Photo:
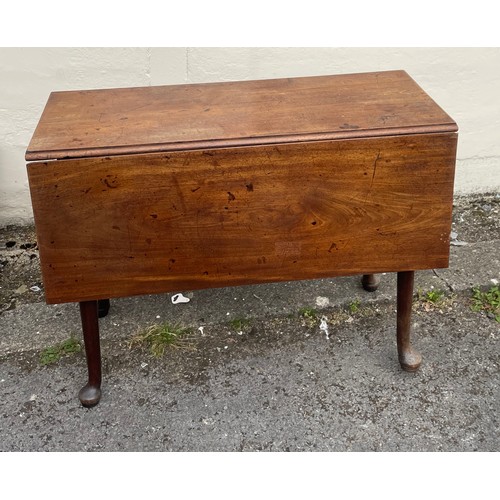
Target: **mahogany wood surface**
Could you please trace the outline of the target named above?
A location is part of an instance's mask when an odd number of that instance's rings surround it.
[[[397,342],[398,356],[401,367],[406,371],[411,372],[417,371],[421,364],[422,360],[420,353],[413,348],[411,341],[411,317],[413,301],[414,275],[414,271],[406,271],[397,273]]]
[[[26,160],[40,160],[102,156],[180,150],[296,142],[420,133],[453,132],[457,130],[456,123],[403,71],[383,72],[236,82],[52,92],[26,153]]]
[[[106,157],[30,163],[28,169],[47,303],[94,300],[129,295],[333,276],[447,267],[448,263],[456,140],[456,133],[423,134],[206,150]]]
[[[362,278],[361,282],[364,289],[365,290],[369,292],[375,292],[378,288],[380,284],[380,276],[376,274],[366,274],[362,276]]]
[[[90,407],[95,405],[99,402],[101,395],[102,369],[101,365],[100,342],[98,318],[98,301],[87,301],[79,303],[86,355],[88,374],[88,383],[79,391],[79,398],[83,406]]]

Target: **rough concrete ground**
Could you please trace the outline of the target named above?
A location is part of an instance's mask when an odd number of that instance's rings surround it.
[[[499,451],[500,369],[500,324],[485,313],[471,311],[471,287],[478,286],[485,290],[500,280],[500,194],[457,198],[455,204],[450,269],[416,273],[413,338],[425,361],[416,375],[400,371],[395,344],[395,276],[386,274],[377,293],[364,293],[356,277],[199,291],[183,293],[191,298],[190,303],[173,305],[169,294],[113,300],[110,314],[100,321],[104,367],[103,396],[99,405],[89,410],[81,407],[76,394],[87,378],[83,352],[66,356],[52,365],[41,366],[40,352],[73,335],[82,340],[77,305],[45,306],[33,227],[0,229],[0,393],[3,399],[0,414],[0,451],[288,451]],[[162,358],[155,358],[145,347],[129,345],[132,337],[148,326],[165,320],[192,328],[183,349],[170,348]],[[428,291],[446,292],[435,304],[428,299]],[[328,326],[329,340],[319,327],[323,318]]]

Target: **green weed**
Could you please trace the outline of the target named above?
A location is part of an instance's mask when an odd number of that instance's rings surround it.
[[[493,286],[487,291],[483,292],[477,287],[473,288],[472,303],[471,307],[473,311],[478,312],[484,311],[487,315],[496,321],[500,323],[500,290],[499,286]]]
[[[299,310],[299,315],[304,318],[309,320],[313,320],[317,318],[317,312],[316,310],[312,308],[304,307]]]
[[[438,311],[442,313],[444,310],[448,310],[452,308],[456,301],[456,295],[452,294],[447,296],[445,291],[441,290],[432,290],[425,292],[418,290],[417,295],[417,300],[414,304],[414,310],[422,309],[427,312],[434,311]]]
[[[232,329],[239,331],[243,330],[251,324],[251,320],[250,319],[242,318],[238,318],[231,320],[229,323]]]
[[[359,311],[360,305],[360,301],[359,299],[355,299],[354,301],[349,304],[349,311],[353,314],[357,313]]]
[[[421,296],[421,300],[435,304],[439,303],[443,298],[445,294],[445,292],[440,290],[433,290],[426,292]]]
[[[48,347],[43,350],[40,355],[40,361],[41,365],[47,365],[55,363],[59,361],[62,356],[73,354],[81,351],[82,347],[80,343],[74,337],[70,337],[70,338],[54,346]]]

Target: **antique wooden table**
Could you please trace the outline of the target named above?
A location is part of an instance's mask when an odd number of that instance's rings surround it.
[[[79,302],[90,379],[80,393],[81,404],[89,407],[100,401],[101,371],[97,302],[115,297],[237,285],[361,274],[367,289],[376,289],[375,272],[398,272],[397,346],[402,368],[416,371],[422,358],[410,345],[410,323],[414,270],[448,267],[457,129],[456,123],[403,71],[253,81],[77,91],[52,92],[27,150],[26,159],[47,304]]]

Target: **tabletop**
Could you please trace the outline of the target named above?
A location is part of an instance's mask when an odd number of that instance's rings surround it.
[[[367,73],[230,82],[51,92],[26,154],[27,161],[74,158],[240,146],[397,135],[414,133],[453,132],[457,130],[455,122],[419,86],[404,70]]]

